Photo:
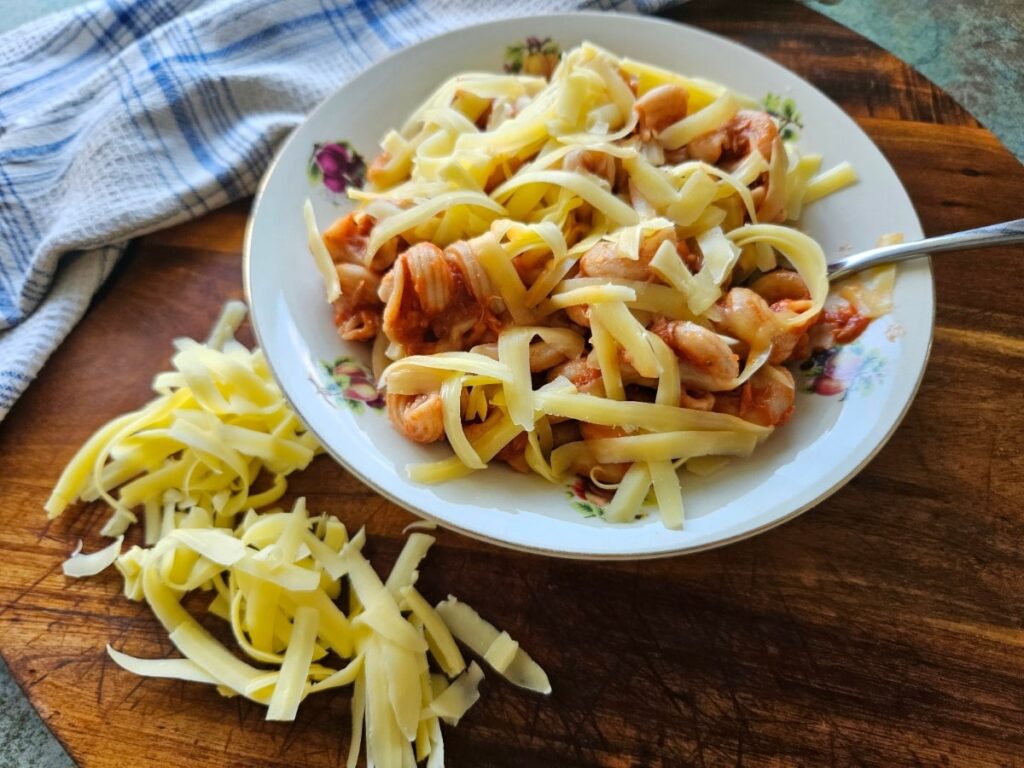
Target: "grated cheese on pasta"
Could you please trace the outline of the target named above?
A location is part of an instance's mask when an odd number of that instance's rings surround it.
[[[446,81],[414,111],[399,131],[388,131],[366,187],[348,191],[358,207],[348,216],[369,217],[368,245],[352,240],[353,257],[372,269],[381,287],[364,311],[380,313],[375,345],[389,361],[381,376],[394,426],[405,432],[403,403],[437,395],[442,405],[435,434],[443,434],[454,454],[450,459],[408,467],[409,478],[424,483],[450,481],[483,469],[496,458],[560,484],[580,473],[617,490],[604,519],[632,521],[652,498],[668,528],[684,525],[681,469],[703,472],[750,452],[790,415],[795,386],[780,364],[810,350],[808,329],[820,318],[828,293],[825,256],[815,241],[790,225],[808,204],[857,180],[848,162],[820,174],[822,156],[803,153],[784,125],[723,85],[667,71],[584,43],[563,56],[549,80],[473,73]],[[372,266],[385,243],[396,261]],[[429,243],[414,263],[404,255],[421,243]],[[552,332],[575,335],[573,345],[553,341]]]

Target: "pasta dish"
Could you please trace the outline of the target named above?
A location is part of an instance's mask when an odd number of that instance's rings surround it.
[[[722,86],[621,57],[586,43],[564,55],[550,77],[464,73],[444,82],[398,129],[387,132],[363,188],[348,190],[357,206],[320,234],[309,201],[305,210],[309,240],[342,339],[372,343],[374,370],[386,392],[387,414],[397,430],[415,443],[448,442],[452,457],[408,467],[412,480],[431,484],[464,476],[497,461],[561,484],[579,474],[615,492],[603,515],[612,522],[635,519],[651,501],[668,527],[680,528],[685,518],[679,473],[708,474],[733,457],[747,456],[794,412],[795,382],[789,367],[864,319],[825,310],[828,290],[824,252],[811,237],[792,227],[804,206],[856,180],[849,163],[821,173],[821,156],[802,153],[772,113]]]

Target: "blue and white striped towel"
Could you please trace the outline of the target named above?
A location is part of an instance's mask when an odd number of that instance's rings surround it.
[[[81,316],[131,238],[186,220],[252,193],[278,142],[320,100],[371,63],[391,51],[452,28],[499,17],[587,8],[652,11],[669,4],[668,0],[386,0],[102,0],[56,15],[0,36],[0,421]]]

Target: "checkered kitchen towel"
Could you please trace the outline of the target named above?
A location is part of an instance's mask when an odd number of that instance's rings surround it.
[[[85,310],[131,238],[180,222],[252,193],[278,142],[315,104],[368,65],[393,50],[449,29],[499,17],[585,8],[651,11],[669,4],[668,0],[327,0],[103,0],[57,14],[0,36],[0,421]]]

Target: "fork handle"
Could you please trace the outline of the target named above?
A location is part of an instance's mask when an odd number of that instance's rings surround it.
[[[953,250],[963,250],[1024,242],[1024,218],[916,241],[880,247],[859,253],[830,264],[828,268],[828,279],[834,281],[858,271],[881,264],[901,262],[927,254]]]

